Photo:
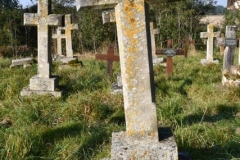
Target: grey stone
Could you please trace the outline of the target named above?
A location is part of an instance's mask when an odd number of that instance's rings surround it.
[[[154,58],[153,61],[153,65],[161,64],[163,62],[164,58],[162,57],[160,58]]]
[[[57,54],[60,56],[64,55],[62,53],[62,39],[65,39],[66,38],[65,34],[62,34],[62,30],[58,27],[56,33],[52,35],[52,38],[57,40]]]
[[[25,58],[12,60],[12,63],[10,67],[11,67],[11,68],[16,66],[23,65],[24,68],[31,66],[31,65],[33,62],[33,58],[29,57],[27,58]]]
[[[53,96],[57,98],[61,97],[62,96],[62,92],[60,91],[45,91],[41,90],[33,91],[35,90],[30,90],[29,87],[26,87],[22,89],[20,93],[20,96],[26,96],[41,95],[48,95],[48,94]]]
[[[210,64],[219,64],[219,61],[217,60],[209,61],[206,59],[201,59],[201,64],[204,66]]]
[[[58,84],[58,77],[50,78],[40,78],[37,76],[35,76],[31,78],[30,81],[30,85],[29,85],[30,90],[39,91],[54,91],[57,86],[55,85]]]
[[[136,143],[134,142],[135,140],[128,137],[125,132],[119,132],[117,133],[113,133],[112,136],[112,143],[111,156],[112,154],[111,160],[128,160],[132,159],[141,160],[176,160],[178,159],[178,155],[177,146],[173,137],[172,136],[159,142],[154,142]]]

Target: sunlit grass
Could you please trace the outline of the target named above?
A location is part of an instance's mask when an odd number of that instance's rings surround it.
[[[60,69],[58,64],[54,64],[53,71],[53,75],[60,75],[60,89],[64,90],[63,97],[56,99],[51,96],[42,96],[20,97],[19,94],[23,87],[27,86],[29,82],[29,78],[37,73],[37,67],[35,63],[31,68],[24,69],[21,67],[9,68],[11,60],[1,58],[0,93],[0,121],[8,120],[12,123],[9,125],[0,124],[0,159],[40,159],[65,159],[98,160],[105,157],[110,157],[111,137],[112,132],[125,131],[125,122],[122,95],[111,95],[111,84],[116,81],[116,75],[120,72],[119,64],[114,63],[114,77],[109,79],[106,75],[106,62],[98,61],[91,58],[81,58],[82,65],[69,67]],[[236,159],[240,158],[240,136],[235,129],[240,127],[240,117],[235,115],[240,112],[240,88],[225,88],[221,86],[221,81],[222,57],[215,55],[220,60],[220,64],[203,66],[200,63],[201,58],[205,57],[204,53],[199,53],[194,56],[190,56],[186,59],[181,56],[175,56],[173,59],[174,64],[172,77],[167,77],[165,71],[165,67],[159,66],[154,67],[157,112],[158,115],[159,127],[166,126],[171,128],[177,143],[179,151],[188,151],[193,160],[217,160]]]

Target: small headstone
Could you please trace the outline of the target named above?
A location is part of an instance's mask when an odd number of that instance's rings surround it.
[[[51,32],[49,26],[58,26],[62,25],[62,15],[56,14],[49,14],[50,12],[51,4],[50,0],[39,0],[38,3],[38,13],[32,14],[34,13],[24,13],[24,25],[30,25],[37,26],[38,30],[38,74],[30,79],[30,85],[22,90],[20,94],[22,96],[28,96],[34,94],[52,94],[52,95],[57,97],[61,96],[61,92],[60,91],[56,91],[55,89],[58,85],[58,77],[56,76],[52,76],[51,73],[52,60],[51,57]]]
[[[207,32],[201,32],[200,34],[200,38],[207,38],[207,55],[206,59],[202,59],[201,61],[202,65],[207,65],[205,64],[213,63],[218,64],[219,62],[218,60],[214,60],[213,57],[213,43],[214,37],[219,37],[219,32],[214,32],[214,26],[213,24],[209,24],[207,27]]]
[[[11,68],[16,66],[23,65],[24,68],[29,67],[30,67],[33,62],[33,58],[29,57],[27,58],[25,58],[12,60],[12,63],[10,67],[11,67]]]

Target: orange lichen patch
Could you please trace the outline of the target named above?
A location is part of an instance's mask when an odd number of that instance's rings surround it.
[[[208,31],[213,32],[214,29],[214,25],[213,24],[209,24],[207,28],[208,28]]]

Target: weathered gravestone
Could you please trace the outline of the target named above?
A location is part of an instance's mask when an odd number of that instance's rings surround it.
[[[207,27],[207,32],[201,32],[200,34],[200,38],[207,38],[207,54],[206,59],[202,59],[201,61],[202,65],[207,65],[205,64],[213,63],[218,64],[219,62],[218,60],[214,60],[213,57],[213,43],[214,37],[219,37],[219,32],[213,32],[214,28],[214,25],[213,24],[209,24]]]
[[[65,34],[62,34],[62,30],[58,27],[55,35],[54,33],[52,36],[52,38],[57,40],[57,55],[62,57],[63,56],[62,51],[62,39],[65,39],[66,38]]]
[[[30,25],[37,26],[38,32],[38,74],[30,79],[30,83],[29,87],[23,89],[20,94],[23,96],[34,94],[51,94],[57,97],[61,96],[61,92],[59,91],[55,91],[55,89],[58,85],[58,77],[51,76],[51,31],[48,26],[58,26],[62,25],[62,15],[56,14],[50,14],[51,4],[50,6],[51,2],[50,0],[38,0],[38,13],[32,14],[34,13],[24,13],[24,25]]]
[[[156,55],[166,55],[167,57],[167,65],[166,72],[168,76],[171,76],[172,74],[173,62],[172,60],[173,56],[178,55],[185,55],[183,56],[187,57],[187,51],[184,49],[175,49],[171,48],[173,47],[173,39],[169,39],[168,41],[167,39],[167,49],[158,50],[156,51]]]
[[[12,65],[11,63],[10,68],[21,65],[23,65],[24,68],[29,67],[30,67],[33,62],[33,58],[31,57],[26,57],[28,58],[24,58],[12,60]]]
[[[154,27],[153,22],[150,22],[150,27],[151,39],[152,49],[152,53],[153,65],[159,64],[159,63],[163,62],[163,58],[158,58],[156,54],[155,55],[156,51],[156,47],[155,36],[157,34],[159,34],[159,30],[158,29],[154,29]],[[108,11],[103,11],[102,14],[103,24],[111,22],[116,22],[115,10],[114,12],[114,10],[110,10]]]
[[[66,18],[64,18],[65,20],[64,27],[58,27],[59,30],[63,30],[65,32],[65,36],[64,36],[66,40],[66,57],[62,57],[62,56],[59,57],[60,59],[63,63],[67,63],[75,61],[77,61],[77,57],[75,57],[73,56],[72,41],[72,30],[78,30],[78,24],[72,23],[72,19],[70,14],[68,14],[64,16]],[[59,48],[60,50],[60,47]],[[62,51],[62,48],[61,49]]]
[[[91,0],[77,0],[77,8],[88,6],[111,5],[115,5],[115,11],[117,27],[121,69],[123,89],[124,105],[126,125],[126,132],[112,133],[112,140],[111,159],[114,160],[124,159],[122,160],[139,159],[174,160],[178,159],[177,145],[176,144],[173,137],[169,137],[159,142],[159,136],[157,122],[157,118],[155,102],[154,83],[153,77],[152,62],[151,43],[150,30],[148,12],[148,6],[144,0],[97,0],[99,1]]]
[[[235,47],[237,46],[236,31],[236,26],[226,26],[226,30],[225,45],[226,46],[224,51],[223,66],[223,71],[222,84],[225,86],[229,86],[240,85],[240,79],[238,78],[240,75],[240,66],[234,66],[234,59]]]

